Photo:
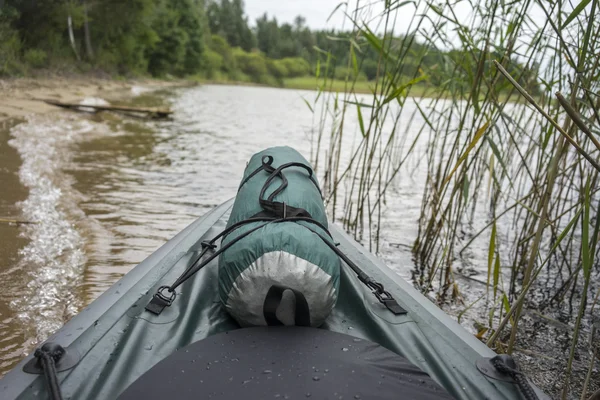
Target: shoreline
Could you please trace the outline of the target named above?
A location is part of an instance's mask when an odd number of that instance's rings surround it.
[[[180,79],[168,80],[153,78],[139,78],[122,80],[108,77],[89,76],[84,74],[75,76],[47,75],[40,77],[32,77],[0,79],[0,123],[4,124],[7,120],[23,118],[30,114],[38,114],[50,112],[59,108],[45,103],[39,99],[47,99],[65,102],[77,102],[87,98],[99,97],[107,100],[122,101],[135,96],[134,87],[141,87],[150,91],[182,87],[190,87],[198,85],[215,85],[270,88],[278,89],[315,91],[319,90],[318,83],[315,77],[286,78],[281,86],[277,86],[252,82],[205,79],[191,77]],[[325,88],[320,89],[325,92],[350,93],[371,95],[373,82],[364,81],[356,82],[353,91],[345,92],[346,82],[339,80],[329,80]],[[422,99],[450,98],[438,92],[433,87],[416,85],[411,88],[407,97]],[[520,96],[512,94],[508,102],[518,102],[525,101]],[[499,100],[507,100],[503,95]]]
[[[25,118],[27,115],[51,112],[61,108],[44,103],[41,99],[56,100],[66,102],[76,102],[89,98],[99,97],[104,99],[123,100],[136,95],[133,91],[136,87],[142,87],[151,91],[180,87],[192,86],[198,83],[188,80],[176,80],[172,81],[153,79],[145,79],[119,80],[81,76],[73,77],[59,77],[29,78],[0,79],[0,123],[4,124],[9,120]]]
[[[320,90],[330,93],[346,93],[353,94],[372,95],[372,89],[375,83],[372,81],[357,81],[351,91],[345,91],[346,82],[342,80],[327,80],[324,88],[319,88],[317,80],[314,76],[307,76],[296,78],[285,78],[282,86],[277,86],[253,82],[203,79],[192,79],[191,82],[201,85],[215,85],[268,88],[287,90],[295,90],[316,91]],[[436,87],[417,84],[411,87],[406,98],[423,99],[441,99],[448,100],[452,99],[450,93],[445,94],[438,92]],[[502,93],[497,100],[501,102],[508,100],[509,103],[525,103],[526,101],[519,93],[512,93],[509,98],[506,93]],[[480,100],[484,99],[484,95],[480,95]],[[352,87],[352,82],[348,82],[349,87]],[[318,83],[325,83],[321,79]],[[465,102],[468,98],[462,98]]]

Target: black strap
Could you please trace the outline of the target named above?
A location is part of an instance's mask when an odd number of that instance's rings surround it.
[[[269,155],[264,155],[261,161],[261,166],[259,167],[244,179],[239,186],[238,191],[242,188],[241,187],[260,172],[264,170],[271,175],[274,171],[279,170],[276,174],[276,177],[284,169],[291,167],[300,167],[306,169],[309,175],[309,179],[311,180],[321,196],[322,196],[321,190],[314,176],[312,168],[302,163],[296,162],[284,164],[276,169],[272,166],[273,161],[273,157]],[[281,192],[287,185],[287,180],[285,186],[279,190],[273,197]]]
[[[321,240],[343,260],[356,274],[359,280],[372,290],[372,292],[379,301],[381,303],[390,311],[395,315],[400,315],[408,313],[397,302],[389,292],[385,290],[384,286],[368,275],[363,271],[334,244],[328,240],[318,232],[305,225],[305,227],[321,238]]]
[[[171,286],[161,286],[154,295],[150,302],[146,305],[145,309],[153,314],[158,315],[163,311],[165,307],[169,307],[175,299],[176,296],[175,289],[226,250],[242,239],[256,231],[271,223],[290,222],[298,222],[302,221],[312,223],[317,225],[323,229],[330,235],[328,231],[317,221],[304,217],[294,217],[292,218],[282,218],[278,219],[268,218],[254,218],[239,222],[227,229],[208,242],[202,242],[203,248],[200,254],[196,259],[180,276]],[[261,221],[266,221],[266,222],[243,233],[232,240],[218,250],[214,252],[208,257],[203,259],[209,250],[213,250],[217,247],[214,244],[218,239],[230,233],[234,230],[248,223]],[[165,295],[165,291],[169,293]]]
[[[184,282],[230,247],[245,237],[271,223],[290,222],[298,222],[302,221],[314,223],[322,227],[318,222],[308,218],[296,217],[294,218],[284,218],[268,221],[240,235],[225,245],[201,262],[199,262],[208,249],[208,246],[204,249],[194,263],[169,287],[161,286],[150,302],[146,307],[146,310],[158,315],[162,312],[164,308],[170,306],[175,298],[175,289]],[[363,271],[328,239],[313,229],[305,225],[301,225],[315,234],[349,266],[356,274],[359,280],[372,290],[372,292],[378,300],[382,304],[395,315],[400,315],[408,313],[397,302],[389,292],[385,290],[384,286],[368,275]],[[224,231],[207,244],[212,244],[219,237],[223,236]],[[171,292],[171,296],[164,295],[164,288]],[[247,221],[241,221],[237,227],[241,226]],[[330,236],[329,232],[325,230]]]
[[[238,241],[268,224],[272,223],[289,222],[298,222],[302,221],[317,225],[327,233],[331,238],[331,235],[323,225],[311,218],[303,217],[280,218],[256,217],[236,223],[224,231],[208,242],[203,242],[204,249],[194,262],[170,287],[169,291],[173,291],[196,272]],[[245,232],[228,243],[201,263],[199,267],[198,263],[207,252],[216,248],[215,243],[219,238],[223,238],[235,230],[242,226],[254,222],[266,222],[246,232]]]
[[[262,206],[264,210],[254,215],[252,218],[268,217],[273,218],[286,218],[303,217],[308,218],[312,220],[312,217],[310,213],[304,209],[296,207],[290,206],[283,202],[271,202]],[[320,223],[318,224],[323,228],[324,228]],[[315,220],[313,220],[317,223],[319,223]],[[326,231],[328,229],[324,229]]]
[[[47,342],[40,348],[36,349],[34,355],[38,360],[42,368],[47,389],[52,400],[62,400],[63,398],[57,376],[56,364],[65,353],[65,349],[61,346],[55,343]]]
[[[501,373],[511,376],[518,386],[526,400],[538,400],[538,397],[534,390],[529,383],[526,377],[519,369],[513,358],[509,355],[499,355],[491,358],[492,365]]]
[[[222,236],[225,231],[209,242],[210,246],[203,246],[203,249],[197,258],[180,276],[171,286],[161,286],[154,295],[150,302],[146,305],[145,309],[150,312],[156,315],[160,315],[164,308],[170,306],[175,299],[176,295],[175,289],[196,273],[198,271],[238,241],[263,227],[268,224],[276,221],[271,221],[260,225],[240,235],[227,244],[207,258],[201,262],[200,261],[210,248],[212,250],[212,244],[218,237]],[[165,288],[171,295],[164,295]]]
[[[272,167],[273,157],[267,155],[262,158],[262,165],[243,181],[240,187],[252,177],[264,170],[270,174],[262,187],[259,197],[260,206],[263,210],[247,220],[237,222],[219,234],[208,242],[202,242],[203,249],[196,259],[180,276],[171,286],[161,286],[145,308],[146,310],[158,315],[176,299],[175,289],[226,250],[245,237],[271,223],[290,222],[306,222],[319,226],[331,239],[331,235],[325,226],[317,221],[304,209],[290,206],[282,202],[275,202],[274,198],[288,186],[288,180],[282,172],[285,168],[300,167],[306,169],[310,178],[321,194],[321,192],[314,178],[312,169],[305,164],[294,162],[283,164],[277,168]],[[407,313],[397,302],[389,292],[384,289],[383,285],[365,273],[331,242],[324,236],[315,230],[303,224],[300,224],[318,236],[356,273],[360,281],[370,288],[378,300],[395,315],[399,315]],[[209,250],[214,250],[216,241],[221,238],[225,238],[229,234],[243,225],[254,222],[266,222],[236,237],[204,260],[202,260]],[[276,177],[282,180],[281,184],[267,199],[263,198],[268,188]],[[165,294],[165,290],[171,294]]]
[[[273,326],[284,325],[276,316],[276,311],[282,300],[283,294],[286,290],[292,291],[295,296],[295,326],[310,326],[310,312],[307,300],[301,292],[291,288],[277,285],[272,285],[266,295],[263,305],[263,314],[266,321],[269,326]]]
[[[238,188],[238,192],[244,184],[261,171],[264,170],[264,166],[265,162],[263,160],[267,157],[267,159],[269,166],[273,161],[273,157],[271,156],[265,156],[262,161],[261,166],[259,167],[254,171],[247,177],[243,179]]]

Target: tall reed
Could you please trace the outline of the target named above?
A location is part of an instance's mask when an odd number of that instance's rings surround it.
[[[598,192],[600,115],[600,14],[597,0],[584,0],[574,5],[560,1],[541,2],[532,0],[435,3],[427,0],[378,2],[383,11],[368,15],[372,3],[356,1],[354,10],[346,13],[353,28],[347,38],[350,57],[345,67],[359,69],[366,49],[379,53],[379,72],[372,86],[372,96],[353,94],[353,80],[348,77],[346,93],[327,92],[327,74],[318,75],[319,95],[311,108],[320,121],[315,132],[315,156],[327,142],[326,160],[316,159],[317,166],[325,177],[325,192],[335,219],[373,250],[378,252],[386,198],[408,164],[422,163],[426,176],[413,252],[415,263],[415,285],[442,304],[462,301],[457,259],[464,259],[474,245],[487,245],[485,295],[476,299],[489,317],[477,335],[496,351],[512,353],[518,347],[524,311],[557,309],[568,302],[574,310],[567,322],[573,339],[561,362],[564,370],[560,382],[546,389],[563,397],[580,398],[582,382],[570,383],[574,367],[586,374],[589,363],[575,362],[577,354],[593,358],[578,351],[591,329],[591,308],[588,300],[600,291],[600,268],[597,262],[600,196]],[[413,13],[409,24],[399,33],[397,21],[400,14]],[[324,51],[321,69],[336,68],[336,60]],[[426,86],[427,97],[410,98],[413,85]],[[433,68],[422,62],[427,57],[438,60]],[[348,133],[350,119],[359,131]],[[599,389],[588,384],[586,392]],[[407,67],[417,65],[407,75]],[[485,224],[477,218],[486,215]]]

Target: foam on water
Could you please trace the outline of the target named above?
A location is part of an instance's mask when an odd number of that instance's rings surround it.
[[[20,182],[30,191],[27,199],[19,204],[24,219],[36,223],[22,226],[20,234],[30,241],[20,252],[20,261],[13,269],[19,270],[19,278],[28,280],[22,284],[23,292],[9,304],[22,324],[23,334],[32,343],[43,340],[63,325],[65,321],[78,312],[81,297],[75,294],[82,277],[85,262],[84,241],[74,222],[84,215],[77,206],[70,180],[62,171],[70,159],[68,147],[80,137],[93,130],[93,123],[77,117],[35,116],[12,129],[9,144],[17,150],[23,161],[19,171]]]

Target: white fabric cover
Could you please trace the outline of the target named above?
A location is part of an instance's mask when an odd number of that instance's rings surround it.
[[[263,306],[266,295],[272,285],[284,286],[301,292],[306,299],[309,306],[311,326],[315,327],[320,326],[331,312],[337,300],[337,293],[333,285],[332,277],[316,265],[285,251],[275,251],[264,254],[242,272],[236,280],[229,294],[226,306],[227,311],[234,317],[241,326],[254,326],[267,325],[263,313]],[[276,312],[277,318],[285,325],[294,325],[295,317],[295,297],[290,290],[284,292],[282,300]]]

